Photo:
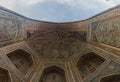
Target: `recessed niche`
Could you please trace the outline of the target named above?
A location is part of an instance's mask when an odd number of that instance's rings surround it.
[[[16,50],[8,54],[7,54],[10,60],[11,60],[18,70],[19,70],[24,74],[28,73],[27,72],[33,64],[33,61],[30,54],[23,50],[19,49],[20,50]]]
[[[49,67],[45,69],[44,70],[40,79],[39,82],[66,82],[65,74],[64,70],[56,66],[51,66],[53,67]]]
[[[105,77],[100,80],[100,82],[120,82],[120,74],[115,74],[117,75],[112,75]]]
[[[0,69],[0,82],[11,82],[10,76],[9,75],[8,70],[1,68]]]
[[[88,53],[82,56],[79,60],[77,64],[77,69],[78,67],[79,72],[82,77],[83,78],[87,77],[87,76],[95,71],[98,67],[99,66],[105,61],[105,59],[92,52]]]

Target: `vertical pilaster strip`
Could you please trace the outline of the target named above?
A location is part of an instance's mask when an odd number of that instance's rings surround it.
[[[69,64],[65,63],[65,72],[66,76],[65,74],[66,78],[66,81],[68,82],[72,82],[72,79],[71,79],[69,70],[68,65]]]
[[[77,68],[76,65],[73,64],[71,60],[70,64],[71,62],[71,66],[74,78],[76,79],[74,80],[78,80],[75,82],[83,82],[82,77],[81,77]]]
[[[74,79],[76,78],[74,76],[72,70],[70,63],[71,62],[66,62],[66,66],[67,78],[69,81],[70,82],[78,82]]]
[[[73,80],[73,82],[77,82],[75,80],[75,78],[73,74],[72,69],[70,63],[71,62],[68,62],[68,66],[71,74],[71,76]]]
[[[38,67],[35,68],[37,68],[30,82],[39,82],[39,80],[41,76],[43,71],[44,61],[42,60],[40,60],[38,64]]]

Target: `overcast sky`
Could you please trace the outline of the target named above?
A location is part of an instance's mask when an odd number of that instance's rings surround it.
[[[16,12],[30,18],[44,21],[59,22],[68,22],[82,20],[88,18],[97,14],[103,11],[120,4],[120,0],[0,0],[0,5]]]

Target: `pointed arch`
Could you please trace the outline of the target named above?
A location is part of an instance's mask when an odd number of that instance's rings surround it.
[[[52,67],[48,67],[44,69],[41,77],[39,81],[40,82],[66,82],[65,73],[65,71],[61,68],[57,66],[50,66]]]
[[[113,75],[107,76],[102,78],[100,81],[101,82],[120,82],[120,74],[115,74]]]
[[[80,57],[79,61],[77,63],[77,68],[79,71],[79,72],[83,79],[95,71],[105,60],[105,59],[99,56],[93,52],[89,52],[91,53],[88,53]]]
[[[8,70],[5,69],[0,67],[0,82],[11,82],[10,76]]]
[[[16,50],[7,54],[8,58],[11,60],[18,70],[19,70],[25,75],[29,69],[30,69],[33,64],[33,61],[31,55],[27,52],[23,50],[19,49],[17,50]]]

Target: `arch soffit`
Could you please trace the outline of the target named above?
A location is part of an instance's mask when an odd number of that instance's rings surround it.
[[[61,66],[57,64],[51,64],[43,67],[45,68],[43,70],[51,67],[55,67],[54,66],[59,68],[65,71],[65,67]]]

